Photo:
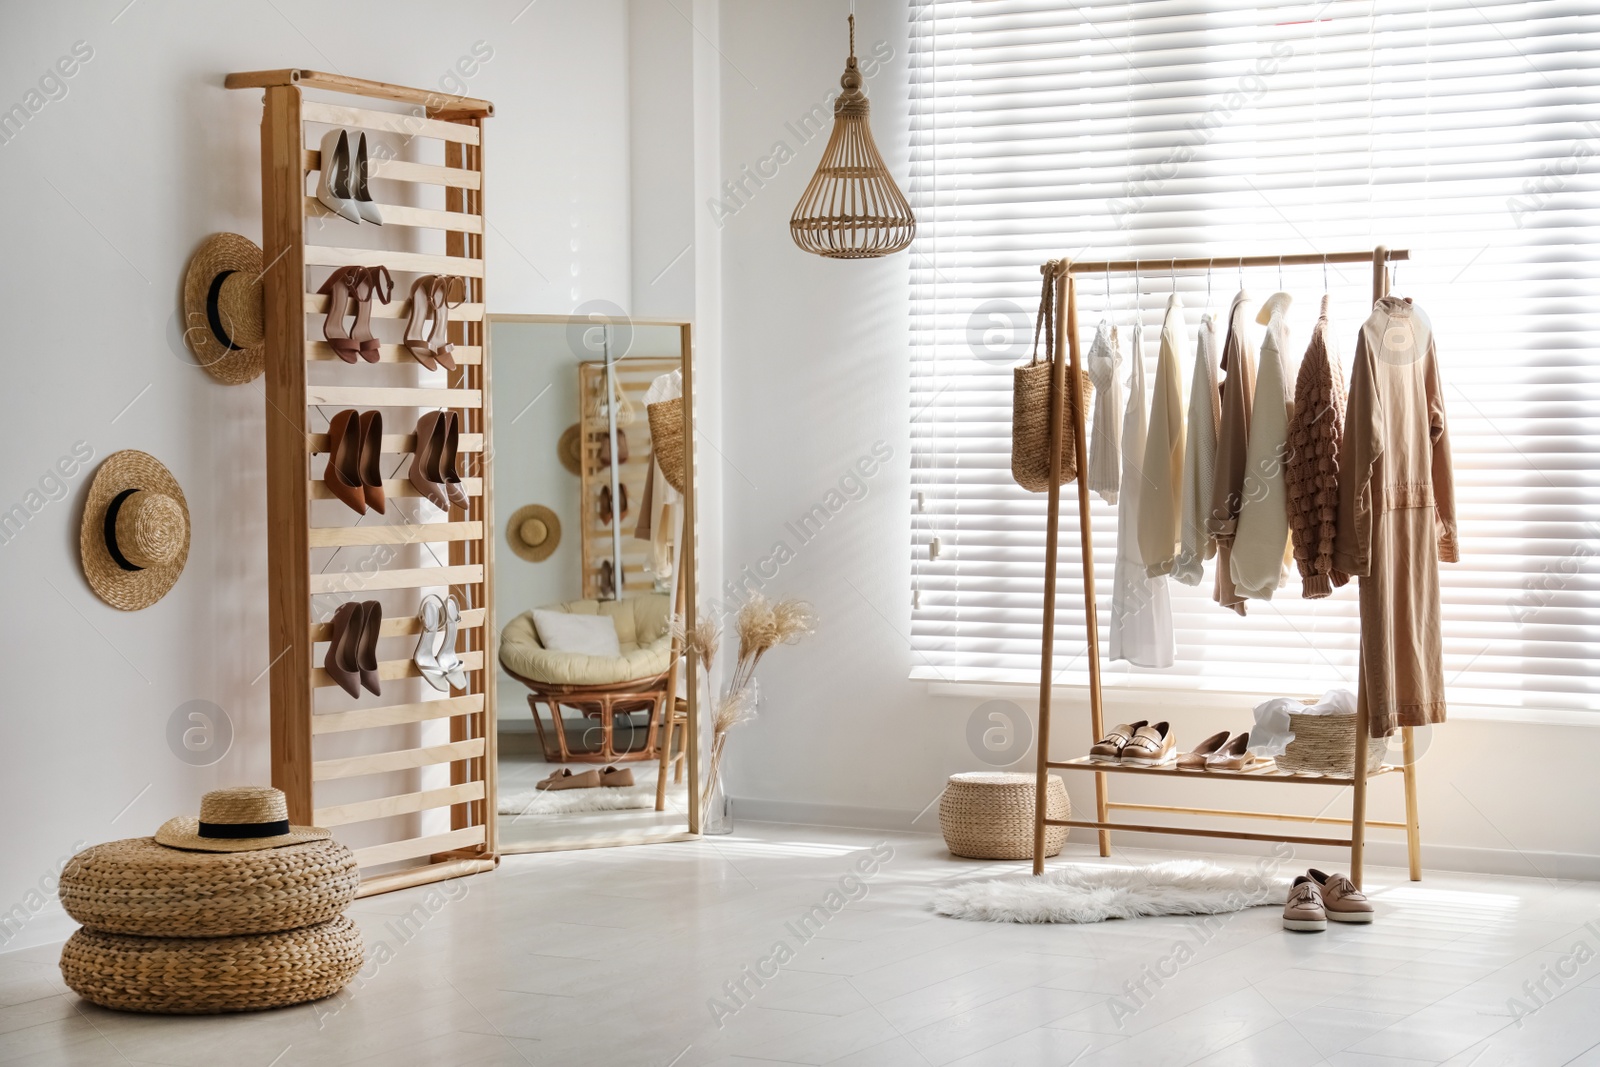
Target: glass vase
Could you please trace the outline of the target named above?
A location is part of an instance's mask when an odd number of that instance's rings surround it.
[[[710,782],[709,792],[705,802],[705,815],[702,821],[701,832],[706,835],[727,835],[733,832],[733,821],[731,801],[725,791],[722,768],[720,766],[717,773]]]

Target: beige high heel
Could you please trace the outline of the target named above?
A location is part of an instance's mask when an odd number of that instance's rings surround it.
[[[409,315],[403,341],[405,348],[428,370],[437,370],[439,365],[435,359],[425,330],[429,317],[433,312],[432,291],[435,275],[423,275],[415,280],[411,290]]]

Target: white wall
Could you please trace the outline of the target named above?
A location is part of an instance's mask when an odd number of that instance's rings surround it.
[[[763,717],[730,742],[730,792],[746,817],[937,829],[937,810],[928,810],[950,772],[985,768],[967,747],[967,723],[979,704],[999,696],[1034,712],[1037,692],[1023,687],[988,692],[907,681],[917,661],[909,646],[908,254],[871,262],[828,262],[800,253],[787,237],[787,219],[821,153],[820,140],[803,146],[787,126],[836,84],[844,59],[846,0],[787,5],[724,0],[721,13],[723,173],[736,179],[785,141],[798,153],[722,227],[727,456],[739,474],[727,477],[726,568],[730,576],[773,557],[776,542],[785,541],[795,554],[765,586],[768,594],[810,597],[819,607],[823,629],[804,646],[776,651],[762,665]],[[1421,764],[1425,864],[1511,873],[1600,877],[1600,822],[1585,816],[1600,798],[1589,764],[1597,735],[1591,727],[1455,721],[1431,730]],[[869,84],[875,139],[896,175],[906,176],[907,6],[897,0],[856,2],[858,56],[884,38],[896,55]],[[1334,789],[1211,783],[1205,792],[1114,780],[1121,800],[1240,808],[1283,807],[1313,814],[1334,799]],[[787,525],[825,496],[879,439],[891,446],[895,457],[869,480],[866,498],[845,503],[817,537],[802,546]],[[1055,757],[1083,752],[1088,730],[1083,694],[1062,692],[1057,699]],[[1238,713],[1191,705],[1167,707],[1183,738],[1196,739],[1239,722]],[[1399,781],[1374,783],[1374,818],[1400,819]],[[1108,695],[1111,722],[1150,715],[1152,708]],[[1066,778],[1076,809],[1093,812],[1093,792],[1087,777]],[[1403,864],[1404,850],[1388,843],[1373,848],[1378,862]],[[1123,836],[1124,843],[1182,848],[1191,841]],[[1328,811],[1349,811],[1342,795]]]
[[[180,273],[199,239],[217,230],[259,237],[259,92],[223,90],[226,72],[300,66],[417,86],[436,87],[479,40],[494,50],[464,88],[497,104],[488,132],[489,306],[496,312],[565,313],[591,298],[629,305],[633,267],[629,156],[628,5],[622,0],[457,5],[399,2],[330,5],[305,1],[7,4],[0,16],[0,107],[19,101],[75,42],[86,41],[94,55],[1,151],[0,286],[7,295],[7,375],[0,431],[0,502],[17,504],[79,440],[99,459],[120,448],[146,449],[167,464],[184,487],[192,517],[192,550],[185,573],[171,594],[149,610],[125,615],[94,598],[78,567],[77,528],[90,468],[74,473],[63,499],[49,501],[0,552],[0,661],[6,673],[0,769],[0,915],[40,901],[29,893],[75,844],[150,833],[169,816],[193,812],[204,789],[269,778],[262,396],[259,385],[223,387],[192,366],[174,328]],[[190,767],[169,750],[165,728],[175,709],[195,699],[223,708],[236,730],[231,751],[212,767]],[[62,925],[52,907],[26,922],[7,948],[60,936]]]

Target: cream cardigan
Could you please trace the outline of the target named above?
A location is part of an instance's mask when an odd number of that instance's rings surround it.
[[[1183,400],[1180,367],[1186,356],[1186,326],[1181,298],[1174,292],[1168,303],[1161,336],[1144,457],[1146,482],[1142,489],[1137,524],[1140,552],[1149,577],[1163,577],[1173,572],[1179,540],[1180,496],[1184,458]]]
[[[1256,319],[1268,326],[1261,347],[1246,459],[1246,467],[1238,525],[1230,559],[1231,576],[1238,592],[1248,598],[1269,600],[1284,580],[1289,556],[1289,525],[1284,474],[1288,428],[1293,415],[1292,378],[1285,365],[1289,344],[1286,316],[1292,297],[1280,291],[1269,298]]]

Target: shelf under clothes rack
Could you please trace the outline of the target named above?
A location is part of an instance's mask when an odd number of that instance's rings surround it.
[[[493,521],[489,485],[489,370],[484,341],[483,133],[490,102],[307,70],[288,69],[229,74],[226,88],[262,90],[261,154],[266,358],[265,376],[272,782],[286,794],[291,822],[330,827],[337,838],[359,825],[362,896],[486,870],[495,865],[493,800],[495,757],[492,608]],[[390,426],[401,429],[424,408],[457,412],[467,507],[453,507],[441,522],[415,519],[418,491],[404,478],[385,479],[389,516],[357,525],[313,526],[311,502],[329,498],[315,455],[328,453],[327,435],[312,430],[308,412],[321,405],[385,410]],[[318,711],[316,695],[337,685],[318,664],[314,646],[329,639],[329,598],[362,599],[384,594],[409,609],[382,620],[381,636],[387,640],[421,633],[414,597],[427,587],[450,588],[462,603],[460,654],[468,670],[469,686],[442,699],[395,703],[393,697],[365,697],[355,709]],[[371,307],[377,323],[405,320],[414,276],[445,273],[465,279],[464,303],[450,310],[449,334],[458,368],[441,388],[344,384],[412,359],[402,344],[381,344],[377,366],[339,364],[317,328],[329,305],[307,268],[384,264],[396,277],[396,299]],[[370,171],[378,189],[442,187],[442,209],[380,202],[383,221],[380,249],[340,247],[341,221],[307,190],[308,177],[320,170],[320,130],[343,126],[430,152],[444,165],[377,156]],[[311,552],[366,547],[385,557],[361,568],[312,573]],[[386,685],[422,677],[410,658],[379,660],[379,678]],[[362,753],[318,760],[316,751],[355,731],[368,740]],[[416,449],[414,432],[383,435],[384,467]],[[393,249],[391,244],[442,234],[443,255]],[[394,559],[416,545],[434,556],[437,566],[407,566]],[[333,368],[339,384],[314,384],[308,371],[314,363]],[[422,789],[424,773],[447,766],[450,784]],[[428,812],[445,813],[450,829],[420,829]],[[406,105],[404,111],[355,105],[364,100]],[[341,95],[337,103],[305,97],[308,90]],[[360,791],[336,799],[321,796],[329,788]]]
[[[1091,763],[1086,756],[1064,761],[1049,759],[1060,503],[1061,433],[1072,432],[1080,467],[1077,488],[1089,683],[1091,746],[1105,735],[1090,518],[1090,495],[1085,476],[1087,452],[1075,275],[1153,272],[1165,276],[1179,271],[1371,262],[1373,302],[1389,293],[1391,262],[1409,259],[1409,252],[1379,246],[1371,251],[1273,256],[1082,262],[1054,260],[1041,266],[1041,273],[1055,280],[1056,336],[1066,338],[1068,360],[1053,352],[1050,460],[1034,826],[1033,874],[1043,874],[1046,826],[1097,829],[1100,854],[1109,857],[1112,830],[1350,848],[1350,879],[1361,886],[1366,830],[1373,827],[1406,830],[1410,879],[1422,878],[1414,731],[1403,727],[1403,764],[1372,769],[1371,777],[1397,773],[1404,779],[1405,822],[1372,821],[1367,817],[1368,769],[1359,757],[1352,778],[1280,771],[1223,773]],[[1352,788],[1352,811],[1349,820],[1278,812],[1112,802],[1108,791],[1111,773],[1197,781],[1220,780],[1332,785]],[[1320,823],[1350,827],[1348,838],[1110,821],[1111,810],[1135,812]],[[1046,819],[1048,778],[1051,769],[1092,772],[1096,801],[1096,819]],[[1355,753],[1365,753],[1370,722],[1363,703],[1355,721]],[[1072,390],[1072,422],[1068,427],[1058,407],[1065,388]]]

